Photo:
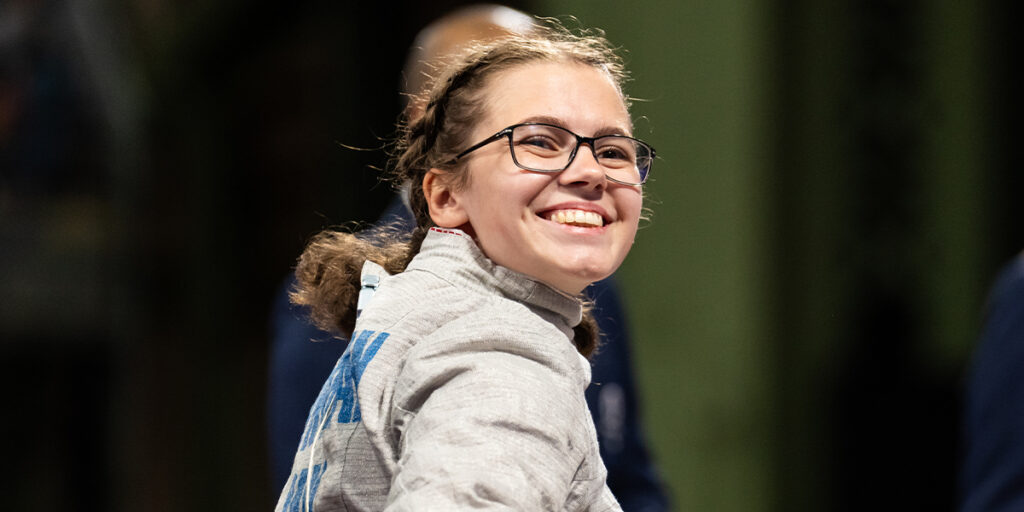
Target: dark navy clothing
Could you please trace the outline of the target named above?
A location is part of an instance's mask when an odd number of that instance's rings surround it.
[[[608,484],[625,511],[661,511],[669,509],[667,499],[648,453],[639,420],[636,392],[633,381],[624,314],[614,282],[609,279],[593,284],[586,292],[595,302],[595,317],[603,334],[603,343],[593,361],[592,385],[586,391],[587,402],[593,416],[599,439],[601,456],[608,470]],[[275,491],[283,488],[290,472],[296,449],[310,409],[322,386],[348,343],[310,325],[304,310],[289,303],[287,293],[295,280],[289,279],[277,295],[272,314],[272,342],[269,373],[268,427],[273,484]],[[393,204],[384,217],[385,222],[400,218],[401,204]]]
[[[991,293],[984,326],[974,357],[967,388],[964,415],[964,457],[960,478],[962,496],[960,512],[1024,511],[1024,253],[1003,270]]]

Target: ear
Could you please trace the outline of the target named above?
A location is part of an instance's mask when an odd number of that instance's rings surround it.
[[[444,228],[458,228],[470,222],[468,216],[460,201],[461,195],[450,187],[445,171],[431,168],[423,178],[422,187],[431,218],[437,226]]]

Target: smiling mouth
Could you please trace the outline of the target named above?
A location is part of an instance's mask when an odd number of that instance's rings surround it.
[[[582,227],[601,227],[605,224],[602,216],[594,212],[575,209],[565,209],[552,211],[545,214],[546,219],[556,223]]]

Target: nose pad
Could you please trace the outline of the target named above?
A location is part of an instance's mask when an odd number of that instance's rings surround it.
[[[594,148],[589,144],[580,144],[573,159],[565,170],[559,176],[562,183],[567,185],[577,183],[598,187],[603,189],[606,185],[606,175],[603,167],[597,160]]]

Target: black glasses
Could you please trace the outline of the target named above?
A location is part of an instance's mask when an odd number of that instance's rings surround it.
[[[607,135],[596,137],[583,137],[559,126],[542,123],[523,123],[510,126],[465,150],[452,159],[451,163],[488,144],[507,137],[513,161],[518,167],[530,171],[551,173],[563,171],[571,165],[581,145],[588,144],[596,160],[604,169],[607,180],[626,185],[640,185],[646,180],[655,156],[655,150],[645,142],[623,135]]]

